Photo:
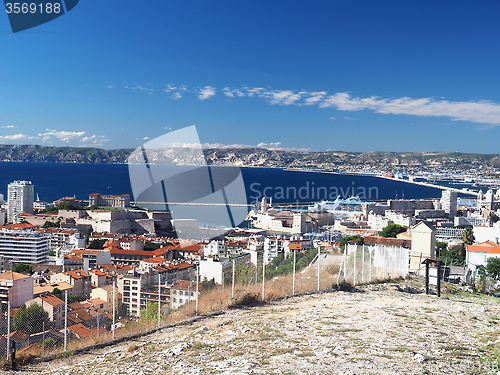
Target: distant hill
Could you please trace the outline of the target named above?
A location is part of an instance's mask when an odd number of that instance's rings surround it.
[[[392,170],[398,167],[406,168],[410,171],[417,171],[421,168],[425,170],[453,170],[495,172],[500,166],[500,154],[477,154],[436,152],[432,153],[416,152],[346,152],[340,151],[308,152],[273,150],[258,148],[232,148],[216,149],[212,148],[204,150],[207,163],[213,165],[253,166],[266,167],[335,170],[341,171],[350,170]],[[47,162],[92,163],[126,163],[128,157],[134,149],[123,149],[109,150],[94,148],[68,147],[57,147],[33,145],[0,145],[0,161]],[[176,163],[182,164],[190,162],[177,156]],[[155,152],[161,153],[161,149]]]

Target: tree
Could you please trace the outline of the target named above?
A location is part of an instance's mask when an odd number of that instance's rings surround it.
[[[54,339],[50,337],[43,342],[43,347],[44,349],[48,349],[53,348],[57,346],[57,341]]]
[[[358,239],[358,240],[362,237],[358,235],[351,235],[353,236],[349,236],[342,238],[342,240],[340,242],[340,246],[342,253],[345,249],[345,247],[348,242],[354,239]]]
[[[448,256],[447,255],[447,250],[448,246],[446,242],[444,242],[436,241],[436,244],[435,244],[437,252],[437,258],[444,257]]]
[[[464,244],[466,245],[470,245],[474,244],[475,240],[472,227],[468,226],[470,227],[465,228],[465,229],[462,235],[462,239]]]
[[[59,211],[60,210],[81,210],[82,208],[80,205],[72,202],[66,201],[62,201],[64,202],[60,202],[57,207]]]
[[[34,303],[28,307],[24,304],[20,307],[13,320],[13,326],[14,330],[18,330],[27,334],[30,335],[34,333],[41,332],[43,328],[43,322],[45,322],[45,329],[50,328],[50,322],[48,313],[43,309],[41,305]]]
[[[496,280],[499,277],[500,273],[500,258],[499,258],[492,257],[487,259],[487,261],[486,270],[489,276]]]
[[[32,265],[28,264],[20,263],[21,264],[17,264],[13,269],[14,272],[26,274],[30,275],[34,272],[32,270]]]
[[[407,228],[406,226],[402,226],[398,224],[389,224],[389,225],[383,228],[379,233],[380,236],[385,237],[389,237],[396,238],[397,234],[401,233],[406,232]]]
[[[60,289],[56,288],[54,288],[51,294],[58,298],[62,299],[63,295],[63,293]]]
[[[102,250],[104,247],[105,242],[106,244],[106,240],[104,239],[95,239],[91,241],[90,241],[89,245],[89,249],[98,249]]]
[[[45,222],[42,226],[42,228],[46,228],[59,227],[61,222],[60,219],[55,222],[49,221],[45,221]]]
[[[147,309],[142,309],[140,312],[140,320],[145,323],[156,322],[158,321],[158,303],[156,302],[147,301]],[[147,316],[146,314],[147,311]]]
[[[119,303],[115,314],[116,319],[127,318],[131,317],[130,316],[128,305],[121,303]]]

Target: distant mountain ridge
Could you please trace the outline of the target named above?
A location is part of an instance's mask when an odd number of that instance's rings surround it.
[[[392,169],[398,166],[406,167],[410,169],[427,168],[439,169],[443,167],[467,170],[471,169],[476,170],[485,168],[494,169],[500,168],[500,154],[480,154],[436,152],[432,153],[418,152],[351,152],[335,151],[313,152],[274,150],[258,148],[212,148],[204,150],[205,157],[209,165],[222,165],[287,168],[338,170],[343,171],[349,169],[358,170],[362,167],[370,169]],[[0,161],[23,162],[54,162],[77,163],[110,163],[121,164],[126,163],[129,155],[134,149],[124,149],[108,150],[96,148],[44,146],[36,145],[0,145]],[[188,163],[180,157],[176,160],[179,164]]]

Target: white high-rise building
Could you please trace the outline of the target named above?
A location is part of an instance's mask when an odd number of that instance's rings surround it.
[[[34,192],[34,185],[29,181],[14,181],[8,185],[8,197],[7,201],[8,205],[7,214],[7,221],[10,223],[15,223],[16,215],[23,213],[28,213],[33,214]]]
[[[457,214],[457,197],[458,195],[456,191],[444,190],[442,192],[442,196],[440,201],[442,210],[443,210],[448,214],[450,218],[456,216]]]

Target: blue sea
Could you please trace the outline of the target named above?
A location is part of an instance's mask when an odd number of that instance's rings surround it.
[[[309,203],[328,199],[333,200],[339,195],[343,198],[358,196],[364,201],[374,201],[399,198],[413,199],[436,198],[441,197],[441,189],[428,187],[371,176],[288,170],[269,168],[241,168],[243,179],[245,184],[248,202],[253,203],[260,200],[264,195],[268,198],[272,198],[274,203]],[[0,193],[7,199],[7,184],[15,180],[30,180],[34,184],[35,190],[41,201],[51,202],[62,197],[74,197],[87,200],[91,193],[110,194],[132,194],[127,165],[119,164],[88,164],[56,163],[0,162]]]

